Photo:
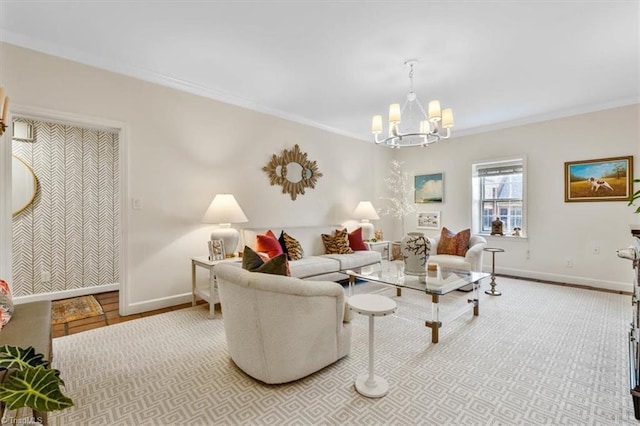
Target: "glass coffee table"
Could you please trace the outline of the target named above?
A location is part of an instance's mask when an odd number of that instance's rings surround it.
[[[439,342],[439,329],[442,325],[439,318],[439,301],[440,297],[467,285],[472,284],[472,297],[467,302],[473,304],[473,316],[479,316],[479,296],[480,280],[489,277],[489,273],[451,269],[438,266],[436,271],[430,271],[424,276],[404,275],[404,262],[383,262],[362,267],[341,270],[341,272],[349,276],[349,297],[352,293],[353,287],[356,279],[383,284],[396,287],[397,296],[401,296],[402,288],[421,291],[431,295],[431,303],[432,311],[430,320],[425,321],[425,326],[431,328],[433,344]]]

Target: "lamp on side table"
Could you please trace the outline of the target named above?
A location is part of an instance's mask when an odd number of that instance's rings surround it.
[[[239,237],[239,232],[235,229],[230,227],[232,223],[241,223],[248,222],[248,220],[235,198],[232,194],[217,194],[206,211],[202,219],[202,223],[214,223],[219,225],[219,227],[211,231],[211,240],[222,239],[224,244],[225,256],[229,258],[235,256],[238,245]]]
[[[380,218],[375,210],[375,209],[370,201],[361,201],[358,205],[354,211],[354,217],[363,221],[359,224],[362,229],[362,236],[363,240],[367,241],[371,240],[374,236],[374,228],[373,224],[368,221],[371,220],[379,220]]]

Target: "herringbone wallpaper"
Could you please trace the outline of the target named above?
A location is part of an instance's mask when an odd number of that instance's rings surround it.
[[[105,131],[81,128],[59,124],[28,120],[34,129],[34,142],[13,141],[13,154],[31,166],[38,180],[38,189],[34,203],[13,218],[13,292],[15,296],[20,296],[110,284],[118,282],[119,272],[119,205],[118,134]],[[50,280],[43,280],[43,273],[50,273]]]

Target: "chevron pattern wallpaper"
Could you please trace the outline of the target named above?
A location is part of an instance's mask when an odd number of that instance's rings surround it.
[[[119,271],[119,177],[118,162],[119,142],[117,133],[31,120],[23,120],[34,126],[34,142],[13,141],[13,154],[31,166],[38,180],[38,189],[34,203],[13,218],[13,295],[21,296],[118,283]],[[50,280],[43,280],[43,273],[50,273]]]

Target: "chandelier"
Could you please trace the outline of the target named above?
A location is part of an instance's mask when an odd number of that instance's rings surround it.
[[[391,148],[419,146],[426,146],[450,137],[450,130],[454,125],[452,108],[441,110],[439,100],[430,101],[425,112],[413,89],[413,80],[414,66],[419,62],[415,60],[408,60],[403,63],[410,68],[409,74],[410,86],[405,102],[401,109],[398,103],[391,104],[389,108],[389,122],[388,137],[382,139],[378,137],[383,132],[382,115],[373,116],[372,131],[376,144],[384,144]],[[401,127],[401,117],[405,119]]]

